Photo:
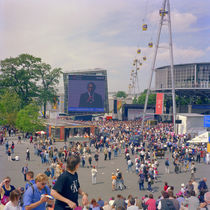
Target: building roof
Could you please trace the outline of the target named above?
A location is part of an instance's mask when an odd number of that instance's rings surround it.
[[[72,128],[87,127],[94,127],[92,126],[96,127],[95,126],[94,124],[90,122],[86,122],[76,121],[64,119],[47,119],[45,123],[48,125],[52,126],[53,127],[63,127],[61,126],[68,128]]]
[[[193,63],[179,64],[175,64],[174,67],[182,66],[195,65],[210,65],[210,62],[204,62],[202,63]],[[164,66],[156,68],[156,70],[159,70],[164,69],[170,67],[170,65],[165,65],[167,66]]]
[[[190,117],[204,117],[204,115],[195,113],[177,113],[177,116],[181,116]]]
[[[105,73],[108,71],[105,69],[100,68],[97,68],[93,69],[84,69],[72,70],[68,72],[64,72],[64,74],[68,75],[77,74],[82,74],[97,73]]]

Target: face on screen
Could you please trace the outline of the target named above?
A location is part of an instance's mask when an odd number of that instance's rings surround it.
[[[93,94],[95,87],[94,89],[94,84],[93,83],[89,83],[88,86],[88,92],[91,94]]]
[[[69,87],[68,85],[69,95],[68,99],[69,103],[69,107],[68,109],[69,111],[73,111],[96,112],[104,112],[105,89],[105,77],[95,76],[83,76],[79,76],[69,77]]]

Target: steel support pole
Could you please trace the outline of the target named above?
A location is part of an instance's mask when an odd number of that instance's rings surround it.
[[[145,101],[144,108],[143,116],[142,121],[141,129],[143,132],[145,117],[148,103],[148,99],[151,87],[153,76],[154,71],[155,69],[155,65],[157,54],[158,49],[159,45],[161,30],[162,28],[164,15],[162,14],[160,19],[158,31],[157,38],[155,46],[154,56],[153,57],[151,69],[151,73],[148,87]],[[163,3],[162,8],[164,12],[165,10],[166,4],[166,0],[164,0]]]
[[[176,134],[176,122],[175,124],[176,118],[176,108],[175,93],[174,76],[174,67],[173,52],[172,35],[171,24],[170,7],[170,5],[169,0],[167,0],[168,19],[168,23],[169,37],[169,42],[170,58],[170,65],[171,75],[172,91],[172,95],[173,111],[173,117],[174,131]]]

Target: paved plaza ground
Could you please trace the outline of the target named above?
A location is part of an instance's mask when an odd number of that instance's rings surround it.
[[[78,172],[79,176],[80,184],[82,189],[89,194],[89,199],[94,198],[98,199],[100,197],[105,200],[108,200],[111,196],[115,196],[119,193],[126,197],[130,194],[137,196],[142,196],[149,193],[146,191],[139,191],[137,180],[138,180],[138,176],[134,173],[129,173],[126,171],[127,167],[125,159],[123,154],[120,156],[109,161],[103,161],[103,153],[100,153],[99,164],[97,180],[97,184],[93,185],[91,183],[91,173],[89,168],[80,168]],[[10,144],[12,140],[15,142],[15,155],[20,155],[20,161],[8,161],[5,152],[5,146],[0,145],[0,181],[6,176],[10,176],[12,180],[11,183],[16,187],[20,187],[25,185],[23,176],[21,172],[22,168],[27,162],[30,170],[34,171],[35,175],[40,172],[44,172],[48,166],[45,164],[41,164],[41,159],[34,155],[33,145],[26,142],[22,142],[21,144],[17,144],[17,140],[16,137],[12,137],[9,141]],[[169,157],[170,163],[170,174],[165,174],[164,167],[164,159],[158,159],[160,163],[159,170],[159,175],[158,182],[153,185],[154,195],[156,199],[160,194],[161,190],[163,190],[164,182],[167,181],[169,185],[175,186],[175,192],[179,191],[181,184],[183,183],[187,184],[190,177],[190,172],[178,174],[174,174],[174,168],[172,162],[171,155],[168,153],[166,153],[165,157]],[[117,167],[121,170],[124,178],[127,189],[120,191],[112,191],[111,184],[111,173],[116,171]],[[205,176],[208,180],[208,185],[210,188],[210,166],[203,163],[196,165],[197,171],[196,176],[197,182],[201,178]],[[31,161],[25,161],[27,146],[30,150],[31,154]],[[65,143],[59,142],[55,144],[58,148],[62,147]],[[132,160],[136,157],[131,155],[131,156]],[[147,186],[147,183],[144,184]]]

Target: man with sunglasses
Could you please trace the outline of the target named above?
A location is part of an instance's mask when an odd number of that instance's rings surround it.
[[[82,191],[79,183],[77,171],[79,167],[80,163],[80,159],[79,155],[74,155],[70,156],[67,160],[67,162],[66,171],[58,177],[58,179],[55,184],[53,188],[51,193],[52,195],[56,200],[54,209],[58,210],[69,209],[73,209],[77,207],[78,205],[78,194],[82,195],[83,197],[82,199],[83,205],[86,205],[88,201],[87,194]]]
[[[48,181],[48,177],[44,174],[41,173],[37,175],[35,179],[35,184],[28,188],[24,194],[23,201],[23,210],[32,210],[30,209],[37,210],[45,210],[46,208],[46,204],[50,204],[51,205],[53,204],[53,200],[50,200],[48,196],[46,195],[50,195],[50,190],[48,186],[47,185]]]

